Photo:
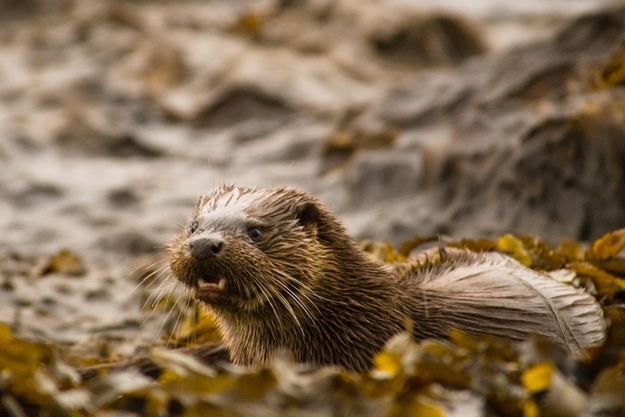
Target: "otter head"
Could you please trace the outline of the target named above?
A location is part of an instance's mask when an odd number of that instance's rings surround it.
[[[308,193],[288,188],[272,188],[260,189],[225,186],[199,199],[195,210],[187,225],[170,246],[170,266],[176,278],[192,289],[197,299],[209,305],[221,329],[224,342],[234,363],[241,365],[257,365],[266,363],[279,351],[287,350],[299,362],[318,364],[338,364],[354,369],[366,369],[370,357],[393,334],[401,330],[401,321],[391,317],[401,317],[401,313],[393,307],[399,297],[387,287],[387,272],[367,260],[339,221],[318,201]],[[380,320],[381,314],[389,317]]]
[[[328,252],[324,244],[324,224],[328,222],[329,212],[311,195],[294,189],[284,188],[273,188],[261,189],[224,186],[207,195],[200,197],[195,210],[186,227],[176,238],[170,247],[170,266],[176,278],[194,290],[197,299],[209,305],[218,316],[246,313],[257,313],[265,308],[270,317],[293,315],[296,321],[305,313],[310,315],[310,309],[306,307],[308,300],[323,272]]]

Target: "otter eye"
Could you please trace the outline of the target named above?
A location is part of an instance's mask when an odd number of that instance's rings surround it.
[[[197,221],[195,221],[190,225],[189,230],[191,234],[195,232],[198,229],[199,225]]]
[[[250,227],[247,231],[249,237],[254,240],[259,239],[262,234],[261,230],[257,227]]]

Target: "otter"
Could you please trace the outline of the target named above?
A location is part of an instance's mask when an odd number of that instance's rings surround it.
[[[470,335],[489,334],[513,340],[525,340],[534,335],[554,340],[575,355],[601,343],[604,337],[604,322],[601,307],[589,294],[525,267],[513,259],[498,253],[475,253],[467,250],[441,247],[433,253],[418,256],[405,264],[387,265],[375,262],[363,253],[338,219],[311,194],[288,187],[254,188],[223,186],[199,198],[194,212],[184,230],[174,239],[169,248],[171,270],[176,278],[193,290],[195,298],[207,305],[217,320],[225,345],[234,364],[248,366],[266,365],[280,351],[287,350],[295,361],[317,366],[334,365],[357,371],[369,369],[372,358],[393,336],[405,330],[406,319],[411,320],[414,339],[447,339],[452,327]]]

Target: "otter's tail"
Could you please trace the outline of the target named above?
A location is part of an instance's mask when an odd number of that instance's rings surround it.
[[[582,290],[559,282],[545,274],[526,268],[513,259],[497,253],[475,253],[464,250],[446,248],[441,249],[437,260],[427,262],[427,266],[417,273],[418,285],[425,304],[419,315],[430,316],[426,322],[440,324],[439,332],[454,327],[470,334],[491,334],[515,340],[523,340],[533,336],[539,336],[554,340],[565,346],[576,356],[583,356],[584,350],[601,344],[605,334],[605,325],[601,308],[594,298]]]

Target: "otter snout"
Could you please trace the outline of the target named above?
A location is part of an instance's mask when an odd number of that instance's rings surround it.
[[[191,239],[188,244],[189,253],[197,259],[204,260],[216,257],[222,252],[225,246],[225,242],[219,238],[214,236],[198,236],[198,237]]]

